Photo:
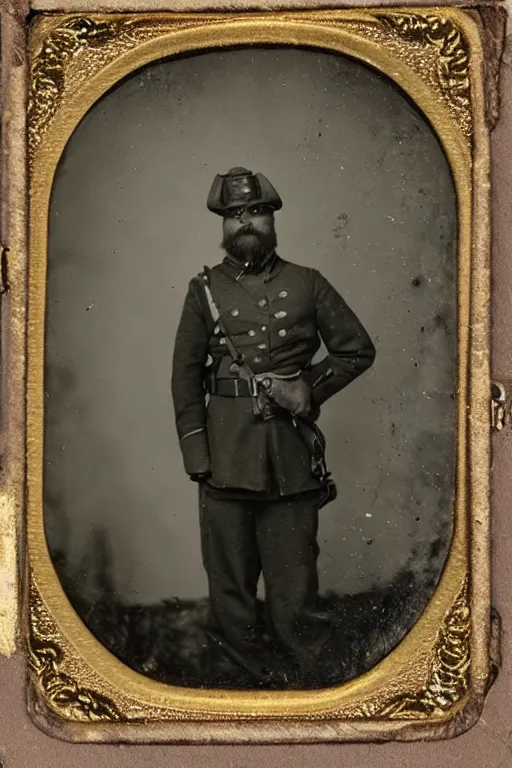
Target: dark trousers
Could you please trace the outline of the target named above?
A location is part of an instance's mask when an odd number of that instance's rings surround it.
[[[264,579],[266,617],[268,628],[274,635],[282,649],[301,667],[313,650],[309,641],[314,623],[314,611],[318,590],[317,562],[318,494],[303,494],[288,500],[244,500],[211,498],[204,490],[200,493],[200,518],[203,561],[208,577],[212,618],[217,631],[239,654],[247,654],[255,641],[256,628],[260,619],[256,597],[258,581],[261,573]]]

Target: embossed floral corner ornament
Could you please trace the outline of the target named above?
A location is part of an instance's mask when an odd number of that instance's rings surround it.
[[[63,714],[66,718],[86,722],[102,721],[113,722],[120,722],[123,718],[122,714],[116,706],[113,701],[98,692],[83,686],[60,669],[63,655],[61,649],[54,643],[49,640],[43,640],[32,631],[28,644],[28,661],[34,685],[39,691],[48,705],[58,714]]]
[[[28,105],[30,143],[35,142],[34,129],[37,125],[39,132],[51,121],[59,105],[65,87],[65,67],[70,58],[77,55],[83,47],[99,48],[114,40],[120,29],[123,22],[101,21],[85,17],[74,17],[65,21],[45,37],[33,61],[31,75],[31,86]]]
[[[471,629],[468,580],[466,580],[455,603],[446,618],[444,625],[440,630],[436,642],[434,656],[427,685],[417,692],[396,697],[371,714],[388,718],[414,720],[444,715],[465,698],[469,688],[470,646],[470,635]]]
[[[452,21],[437,15],[403,14],[378,14],[378,18],[405,39],[423,45],[434,46],[438,52],[438,76],[440,85],[452,100],[465,109],[469,108],[470,93],[469,70],[469,52],[467,43],[460,29],[455,26]]]

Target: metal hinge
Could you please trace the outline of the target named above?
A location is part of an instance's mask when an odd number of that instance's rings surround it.
[[[490,424],[491,428],[497,431],[503,430],[503,428],[512,424],[512,402],[511,400],[512,382],[505,382],[491,381],[491,403]]]
[[[8,246],[0,244],[0,295],[6,294],[9,290],[8,260],[8,256],[9,250]]]

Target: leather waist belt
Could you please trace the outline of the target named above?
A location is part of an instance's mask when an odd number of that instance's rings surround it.
[[[234,378],[216,378],[218,379],[209,378],[206,383],[208,392],[213,395],[228,397],[250,397],[251,394],[247,380]]]
[[[206,378],[206,389],[211,394],[228,397],[253,397],[260,392],[260,385],[264,391],[270,386],[272,379],[291,380],[298,378],[300,375],[300,371],[290,374],[278,374],[274,372],[267,372],[254,375],[251,382],[255,389],[251,391],[250,385],[246,378],[216,378],[211,375]]]

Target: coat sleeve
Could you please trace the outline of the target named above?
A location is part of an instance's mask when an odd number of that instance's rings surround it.
[[[208,353],[209,333],[196,293],[194,281],[191,281],[184,303],[175,341],[171,382],[171,387],[175,413],[176,425],[186,472],[191,475],[210,472],[210,458],[206,425],[206,410],[204,380],[204,373]]]
[[[356,316],[333,286],[317,271],[317,270],[313,269],[317,328],[328,352],[325,358],[304,372],[305,379],[312,387],[312,397],[315,405],[319,406],[333,395],[345,387],[372,365],[375,357],[375,348],[368,334]]]

